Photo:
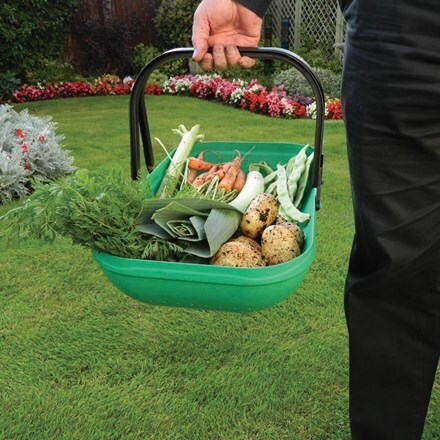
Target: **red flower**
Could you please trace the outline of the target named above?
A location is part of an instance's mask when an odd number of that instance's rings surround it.
[[[343,118],[342,108],[341,106],[341,102],[339,99],[335,99],[330,101],[327,103],[327,114],[326,119],[329,119],[338,120]]]
[[[159,85],[152,83],[148,83],[147,87],[145,90],[145,94],[150,95],[161,95],[162,93],[161,87]]]
[[[24,142],[21,146],[21,148],[23,152],[24,153],[28,152],[28,147]]]
[[[293,105],[294,109],[294,113],[296,117],[301,118],[307,116],[306,107],[297,102],[294,102]]]
[[[129,89],[123,84],[117,84],[113,89],[114,94],[117,95],[125,95],[129,94]]]
[[[16,136],[19,138],[24,139],[26,138],[26,136],[21,129],[16,129],[15,132],[16,132]]]
[[[44,135],[40,135],[39,134],[38,139],[40,142],[44,142],[46,139]]]

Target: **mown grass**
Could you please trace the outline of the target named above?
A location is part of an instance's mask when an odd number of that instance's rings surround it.
[[[343,309],[343,286],[353,230],[343,122],[327,122],[325,127],[323,207],[317,215],[316,259],[300,288],[283,304],[258,313],[247,315],[148,306],[124,296],[111,285],[93,262],[89,251],[63,241],[50,245],[29,241],[14,249],[2,249],[0,259],[0,439],[115,439],[226,440],[349,439],[347,338]],[[188,126],[200,123],[207,140],[249,141],[313,143],[314,122],[307,120],[276,120],[191,98],[149,97],[147,103],[152,135],[172,147],[177,141],[171,129],[182,123]],[[38,102],[25,105],[35,115],[52,115],[65,139],[64,143],[75,157],[77,166],[92,169],[117,165],[129,170],[128,97],[106,97]],[[437,380],[432,399],[424,439],[435,440],[439,433],[440,405],[439,384]],[[0,214],[19,203],[15,203],[0,208]],[[157,161],[165,154],[156,147]]]

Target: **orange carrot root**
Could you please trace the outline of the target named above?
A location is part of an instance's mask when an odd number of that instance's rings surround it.
[[[193,184],[194,188],[198,188],[204,183],[207,181],[211,180],[216,176],[216,172],[221,167],[218,165],[213,165],[208,172],[203,173],[196,177],[192,183]]]
[[[197,158],[193,157],[189,157],[188,160],[188,168],[191,170],[205,171],[209,171],[215,164],[211,163],[212,162],[207,162],[202,159]]]
[[[188,169],[188,171],[186,179],[187,183],[188,183],[192,184],[196,178],[197,176],[197,170]]]
[[[245,184],[246,178],[246,176],[243,170],[240,169],[237,174],[237,176],[234,183],[232,187],[233,190],[237,190],[239,192],[242,190]]]
[[[192,183],[192,185],[194,188],[198,188],[205,182],[207,177],[209,174],[209,172],[205,172],[196,177]]]
[[[241,162],[242,158],[240,156],[236,156],[230,163],[230,165],[225,175],[220,182],[218,187],[221,189],[221,188],[226,189],[224,190],[228,192],[231,191],[240,169]]]
[[[193,183],[193,182],[197,176],[197,169],[191,169],[189,166],[189,159],[188,162],[188,167],[187,182],[189,183]],[[197,157],[198,160],[204,160],[204,155],[205,151],[201,151]]]
[[[217,175],[219,179],[220,182],[222,180],[227,172],[231,165],[231,162],[229,162],[224,164],[215,172],[216,177]]]

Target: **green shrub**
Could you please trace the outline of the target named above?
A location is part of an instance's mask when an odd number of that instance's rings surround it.
[[[313,96],[313,92],[306,79],[299,71],[294,68],[292,68],[279,73],[275,76],[273,82],[274,86],[284,85],[285,90],[292,96],[298,94],[309,97]],[[341,74],[338,74],[328,69],[316,68],[313,70],[321,83],[326,96],[333,98],[340,97],[341,79]]]
[[[163,0],[158,10],[154,20],[157,34],[160,45],[159,50],[164,51],[172,48],[181,47],[188,47],[192,46],[191,38],[192,32],[193,15],[200,1],[198,0]],[[160,70],[168,76],[188,73],[188,63],[184,60],[179,60],[165,64]]]
[[[20,84],[20,80],[17,78],[15,73],[10,71],[0,72],[0,102],[7,100],[14,91],[18,88]]]
[[[17,0],[1,0],[0,5],[0,73],[8,70],[16,72],[23,79],[25,71],[34,69],[42,58],[61,58],[74,14],[78,6],[78,0],[53,0],[39,1]]]
[[[156,57],[161,54],[160,50],[152,46],[147,46],[141,43],[133,47],[133,53],[131,63],[135,74],[138,74],[144,66]],[[179,60],[169,63],[168,63],[153,72],[150,76],[148,82],[159,84],[161,84],[171,76],[179,74],[187,73],[188,70],[184,60]]]
[[[192,45],[191,41],[193,17],[195,11],[200,1],[198,0],[163,0],[158,10],[155,19],[156,30],[161,44],[160,50],[165,50],[177,47],[187,47]]]
[[[305,59],[313,68],[319,68],[323,69],[330,70],[336,73],[342,73],[342,65],[339,60],[332,56],[328,59],[321,49],[309,49],[305,48],[298,51],[298,55]]]
[[[28,84],[47,83],[56,83],[62,81],[73,81],[79,79],[79,75],[75,72],[74,67],[70,63],[57,60],[42,59],[39,65],[34,69],[26,72],[26,81]]]
[[[152,46],[147,46],[142,43],[140,43],[133,48],[133,51],[131,61],[132,66],[135,71],[138,72],[149,62],[159,55],[161,52],[156,48]]]

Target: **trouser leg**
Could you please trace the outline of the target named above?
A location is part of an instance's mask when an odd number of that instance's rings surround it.
[[[361,287],[357,282],[366,270],[367,261],[359,254],[359,244],[356,238],[354,245],[346,294],[346,308],[349,333],[350,363],[350,416],[353,440],[380,440],[384,439],[397,440],[415,440],[421,438],[423,427],[439,356],[439,297],[438,274],[440,266],[439,258],[430,253],[425,256],[428,265],[431,260],[432,271],[416,271],[406,278],[404,273],[383,273],[393,269],[377,267],[378,272]],[[434,273],[438,278],[434,281]]]
[[[387,121],[384,114],[377,121],[374,116],[360,125],[355,112],[349,112],[352,103],[349,99],[345,104],[348,147],[356,230],[346,284],[346,311],[349,334],[350,362],[350,415],[353,438],[357,440],[420,440],[439,356],[440,333],[440,124],[428,124],[419,138],[411,134],[411,127],[394,130],[400,115]]]
[[[358,440],[418,440],[421,436],[439,357],[440,337],[440,158],[440,35],[433,30],[440,27],[440,16],[437,0],[398,0],[348,0],[342,2],[347,23],[347,29],[342,96],[346,128],[355,220],[355,235],[346,284],[346,312],[349,335],[350,359],[350,417],[353,439]]]

